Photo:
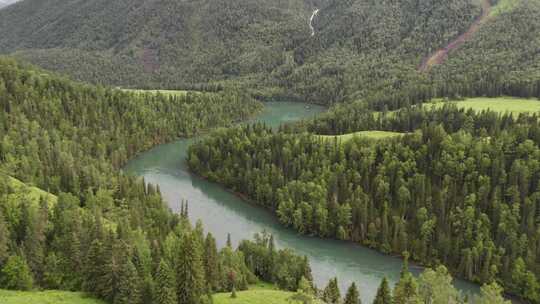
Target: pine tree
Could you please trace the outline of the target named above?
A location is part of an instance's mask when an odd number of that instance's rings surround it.
[[[416,280],[413,276],[408,270],[408,264],[407,257],[406,255],[404,266],[401,273],[401,277],[394,290],[394,304],[420,304],[421,302],[418,290],[418,284]]]
[[[374,304],[391,304],[393,303],[391,293],[391,291],[387,280],[385,276],[382,281],[377,291],[376,297],[373,303]]]
[[[85,274],[83,285],[84,290],[95,293],[99,295],[103,296],[102,290],[103,278],[103,274],[105,263],[104,254],[104,250],[102,242],[98,240],[94,240],[91,244],[85,259],[84,268],[84,276]]]
[[[323,292],[323,300],[327,303],[331,304],[335,304],[339,303],[341,297],[340,294],[337,278],[333,278],[335,279],[331,279],[326,287]]]
[[[8,249],[10,248],[8,246],[9,242],[9,234],[6,222],[5,221],[2,211],[1,207],[0,209],[0,270],[1,270],[3,266],[9,255]]]
[[[207,287],[204,279],[204,268],[202,258],[202,250],[201,245],[197,241],[197,237],[192,234],[194,233],[185,233],[182,238],[181,250],[178,253],[178,261],[176,265],[177,295],[179,303],[186,304],[198,304]]]
[[[228,232],[227,237],[226,246],[230,248],[232,248],[231,234],[229,233]]]
[[[205,277],[208,287],[212,291],[217,291],[219,287],[219,282],[220,278],[219,271],[219,266],[218,253],[215,239],[214,238],[211,233],[208,233],[205,242],[205,256],[204,260],[205,272]]]
[[[30,214],[31,221],[28,224],[26,237],[24,241],[24,246],[25,254],[28,264],[33,272],[38,283],[42,282],[43,278],[45,254],[45,234],[48,218],[48,208],[46,200],[41,199],[39,208],[37,214],[35,212]]]
[[[137,304],[141,303],[141,298],[140,289],[141,285],[139,276],[135,267],[130,258],[128,258],[123,264],[120,269],[117,288],[117,292],[114,299],[114,304]]]
[[[361,304],[361,302],[359,296],[359,292],[357,288],[355,283],[353,282],[347,291],[344,302],[344,304]]]
[[[174,274],[172,270],[166,261],[162,259],[159,264],[159,266],[156,275],[156,286],[154,303],[159,304],[177,304],[177,296],[175,286],[174,278]]]

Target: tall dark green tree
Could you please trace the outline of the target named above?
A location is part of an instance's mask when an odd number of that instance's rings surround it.
[[[337,278],[334,278],[330,280],[328,284],[325,288],[323,292],[323,299],[326,303],[333,304],[337,304],[340,302],[341,298],[340,292],[338,284]]]
[[[117,291],[114,298],[114,304],[141,304],[141,280],[133,263],[129,257],[120,267],[117,286]]]
[[[349,288],[348,289],[344,300],[344,304],[361,304],[360,295],[355,283],[353,282]]]
[[[1,207],[0,209],[0,268],[1,270],[5,261],[6,261],[9,256],[9,251],[8,253],[9,247],[9,233],[5,219],[3,215],[3,212]]]
[[[159,304],[177,304],[177,299],[176,286],[174,278],[174,273],[171,268],[165,260],[161,260],[156,274],[156,286],[154,294],[154,303]]]
[[[381,282],[380,286],[378,288],[376,296],[374,300],[373,304],[393,304],[393,301],[390,288],[387,280],[385,276]]]
[[[205,275],[203,260],[203,249],[194,233],[190,232],[191,233],[184,233],[181,244],[181,249],[178,253],[178,260],[176,264],[177,296],[179,304],[198,304],[206,290]]]
[[[205,240],[204,255],[205,279],[208,286],[211,291],[217,291],[219,287],[220,274],[219,271],[219,261],[218,252],[215,240],[211,233],[208,233]]]

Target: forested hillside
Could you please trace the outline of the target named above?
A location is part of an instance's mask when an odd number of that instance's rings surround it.
[[[212,235],[204,235],[200,224],[192,228],[187,218],[187,203],[180,215],[173,214],[162,200],[159,189],[136,178],[123,175],[119,170],[127,158],[156,144],[212,127],[225,125],[248,117],[261,106],[246,95],[234,93],[191,93],[175,96],[154,94],[142,95],[79,84],[1,57],[0,62],[0,182],[0,288],[19,290],[50,289],[85,291],[110,303],[176,303],[200,303],[216,290],[246,289],[248,284],[256,281],[255,270],[246,265],[242,252],[228,247],[218,251]],[[310,270],[306,260],[288,251],[257,249],[258,253],[275,255],[280,274],[265,274],[282,288],[295,290],[301,276],[310,279]],[[258,242],[253,248],[264,245]]]
[[[343,1],[309,1],[305,0],[279,1],[244,0],[222,1],[211,0],[203,1],[138,0],[134,1],[90,1],[26,0],[16,6],[0,12],[0,52],[16,54],[43,67],[66,73],[78,79],[103,84],[142,87],[167,88],[181,88],[200,83],[213,82],[240,83],[258,97],[287,97],[328,104],[339,101],[370,96],[382,90],[395,91],[426,85],[426,76],[418,72],[418,68],[425,57],[467,30],[481,11],[479,1],[463,0],[439,1],[385,1],[365,0]],[[523,35],[514,37],[521,43],[532,43],[522,36],[539,33],[532,25]],[[315,6],[321,9],[313,21],[315,35],[311,36],[309,20]],[[492,22],[507,23],[514,19],[506,14],[498,14]],[[534,22],[534,11],[524,16],[522,23]],[[520,0],[524,5],[537,6],[536,0]],[[517,48],[517,44],[509,44],[509,48]]]
[[[434,68],[432,72],[435,86],[441,88],[439,94],[444,96],[453,95],[470,96],[481,95],[496,96],[503,94],[514,96],[531,96],[531,91],[540,92],[540,88],[538,84],[540,77],[540,1],[536,0],[500,0],[493,10],[490,16],[473,38],[458,49],[450,53],[449,57],[445,64]]]
[[[10,53],[17,50],[24,50],[19,55],[45,67],[68,73],[76,78],[93,82],[119,85],[169,87],[268,72],[283,63],[284,51],[291,50],[297,42],[309,36],[308,18],[311,13],[308,3],[301,0],[285,1],[242,0],[228,1],[180,1],[164,0],[108,1],[94,0],[90,1],[26,0],[15,8],[4,11],[0,14],[0,51]]]
[[[540,302],[539,233],[538,203],[540,139],[538,115],[523,114],[518,117],[488,111],[478,112],[448,106],[440,108],[409,107],[393,113],[374,113],[365,108],[351,123],[355,130],[383,130],[408,133],[391,139],[375,140],[359,137],[343,142],[324,139],[311,133],[300,133],[306,126],[281,128],[277,133],[260,124],[218,131],[190,149],[189,164],[192,170],[247,196],[254,201],[274,211],[282,223],[304,234],[355,241],[387,253],[399,254],[409,250],[412,258],[426,265],[444,264],[461,277],[483,283],[500,281],[506,291],[534,303]],[[332,120],[319,119],[306,127],[319,133],[336,134],[348,128]]]

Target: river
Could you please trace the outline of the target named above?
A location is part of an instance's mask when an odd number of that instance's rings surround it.
[[[146,178],[146,182],[159,185],[162,195],[173,211],[179,211],[181,199],[189,200],[189,216],[192,221],[202,220],[205,229],[215,236],[220,247],[225,245],[227,235],[229,232],[235,245],[239,240],[252,238],[253,234],[265,230],[273,234],[276,242],[276,246],[281,248],[288,247],[302,255],[307,255],[311,263],[315,283],[319,287],[324,287],[329,279],[337,276],[340,284],[342,296],[352,281],[357,282],[363,303],[371,303],[382,279],[385,275],[393,285],[398,279],[402,263],[401,259],[381,254],[373,250],[352,243],[299,235],[291,229],[284,228],[270,212],[246,202],[226,190],[218,184],[208,182],[189,173],[185,163],[188,146],[198,139],[182,139],[169,144],[160,145],[142,154],[128,163],[124,171]],[[323,107],[290,102],[271,102],[265,104],[265,110],[258,116],[257,120],[264,121],[267,125],[275,127],[284,122],[294,121],[313,116],[325,110]],[[455,284],[463,293],[478,293],[479,286],[457,279]],[[421,269],[411,265],[411,271],[417,274]]]

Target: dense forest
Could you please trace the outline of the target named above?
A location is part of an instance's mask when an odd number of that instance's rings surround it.
[[[0,288],[19,290],[54,289],[84,291],[110,303],[126,303],[187,304],[212,303],[212,294],[221,291],[236,292],[259,280],[273,283],[279,288],[296,292],[291,300],[311,304],[314,300],[330,303],[359,303],[359,291],[354,283],[342,298],[335,278],[322,291],[313,286],[309,261],[286,249],[277,249],[271,235],[264,233],[255,235],[253,240],[243,240],[235,250],[229,237],[225,247],[218,250],[214,236],[204,233],[201,223],[190,225],[188,204],[183,202],[180,214],[173,214],[162,199],[158,188],[138,179],[121,174],[116,170],[131,156],[158,143],[243,119],[259,108],[259,104],[241,94],[225,91],[221,93],[189,93],[182,95],[139,94],[79,84],[2,57],[0,61],[0,92],[2,131],[0,181]],[[445,269],[429,270],[416,281],[404,267],[401,281],[393,290],[384,280],[376,303],[388,303],[393,296],[395,304],[449,297],[458,301],[464,301],[453,288],[438,297],[433,291],[442,288],[446,290],[451,279]],[[503,303],[500,287],[491,285],[485,287],[478,301],[494,298]],[[34,184],[48,191],[38,189]]]
[[[240,84],[257,98],[276,98],[285,97],[324,104],[397,94],[412,93],[417,90],[428,91],[430,95],[440,95],[448,91],[463,95],[474,93],[467,90],[468,80],[481,80],[491,85],[487,72],[498,79],[497,85],[504,86],[509,82],[524,79],[537,81],[538,62],[537,39],[540,28],[536,17],[540,8],[539,0],[520,0],[511,6],[503,5],[465,46],[451,53],[449,63],[426,74],[417,70],[424,58],[465,31],[482,12],[478,1],[463,0],[441,1],[381,1],[367,0],[339,1],[335,0],[317,1],[298,0],[288,1],[237,0],[231,1],[104,1],[92,0],[79,5],[78,1],[40,0],[26,0],[0,12],[0,52],[13,54],[46,68],[68,74],[76,79],[102,84],[138,87],[185,88],[210,82],[228,86]],[[311,36],[309,20],[315,6],[320,10],[313,22],[316,34]],[[449,87],[449,79],[456,85]],[[473,63],[476,69],[468,71]]]
[[[219,290],[244,289],[258,277],[247,267],[242,252],[228,248],[218,251],[212,235],[204,236],[200,223],[193,229],[187,219],[187,205],[181,215],[172,214],[162,199],[158,189],[133,177],[125,176],[118,171],[128,158],[156,144],[247,118],[261,106],[246,95],[228,92],[206,94],[197,93],[175,96],[130,93],[75,83],[2,57],[0,61],[0,135],[2,139],[0,147],[0,288],[27,290],[35,288],[75,290],[84,290],[112,303],[199,303],[212,292]],[[289,252],[274,250],[281,263],[295,265],[294,273],[281,273],[289,279],[283,288],[295,289],[295,275],[300,274],[309,278],[309,265],[296,262],[301,258]],[[24,183],[41,187],[51,193],[26,187]],[[283,280],[279,275],[272,276],[272,282]],[[27,194],[36,190],[35,196]]]
[[[385,130],[405,133],[401,137],[380,141],[358,138],[345,142],[327,139],[301,131],[305,130],[326,132],[347,131],[349,127],[334,124],[332,120],[316,120],[313,124],[284,127],[275,132],[260,123],[217,131],[189,149],[189,165],[192,170],[210,179],[221,183],[274,211],[282,223],[304,234],[355,241],[387,253],[399,254],[409,250],[413,259],[429,266],[442,264],[461,277],[481,283],[499,281],[508,292],[535,303],[540,302],[539,235],[539,186],[540,124],[536,115],[514,117],[510,114],[503,115],[488,111],[479,113],[457,109],[454,105],[436,108],[414,106],[392,113],[370,112],[366,110],[353,122],[355,130]]]

